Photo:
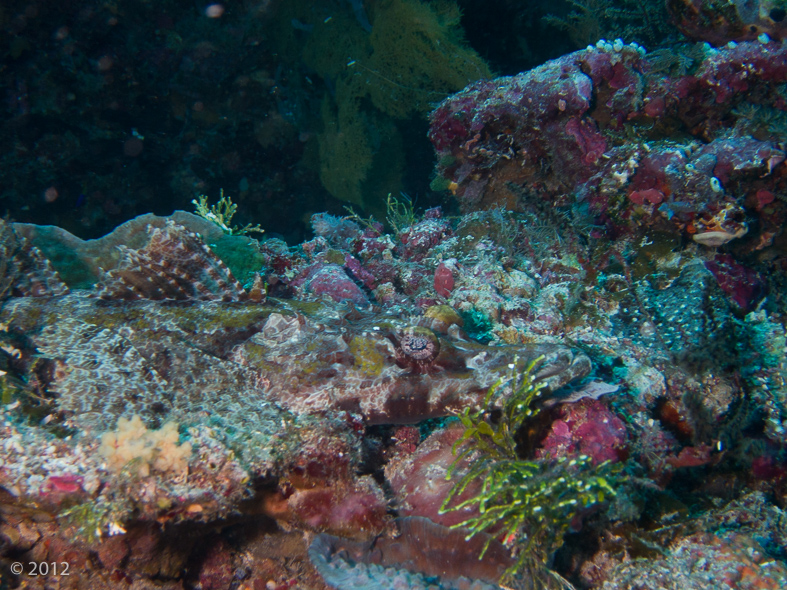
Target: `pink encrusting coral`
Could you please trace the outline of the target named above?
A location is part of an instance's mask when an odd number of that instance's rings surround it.
[[[395,499],[395,505],[400,515],[425,517],[436,523],[447,526],[455,525],[466,520],[473,511],[442,513],[440,509],[447,494],[453,485],[452,481],[446,479],[446,473],[456,457],[451,451],[453,445],[460,437],[463,431],[460,427],[455,426],[435,432],[422,442],[413,453],[403,454],[387,464],[385,470],[386,478],[389,482]],[[476,493],[481,485],[480,480],[475,486],[471,486],[464,498]]]
[[[292,285],[300,288],[305,296],[319,299],[324,296],[328,297],[334,301],[339,302],[347,301],[360,306],[365,306],[369,304],[368,298],[343,267],[336,264],[324,263],[318,263],[304,270],[301,275],[293,280]]]
[[[783,112],[786,100],[779,89],[787,80],[787,46],[753,41],[706,51],[692,74],[663,76],[639,47],[600,41],[597,45],[559,58],[517,76],[478,82],[441,103],[431,115],[430,137],[439,157],[437,172],[445,187],[455,194],[464,211],[503,206],[513,209],[521,207],[519,194],[526,193],[557,207],[586,203],[587,213],[596,223],[604,224],[612,237],[653,229],[682,233],[704,245],[715,246],[744,235],[748,229],[743,217],[747,195],[784,188],[783,175],[774,173],[786,156],[776,133],[749,133],[746,110],[768,104]],[[784,219],[784,206],[779,204],[777,218]],[[682,136],[666,140],[678,128]],[[635,130],[633,137],[624,130]]]
[[[434,284],[435,292],[442,297],[448,298],[455,287],[454,273],[452,269],[444,263],[440,263],[435,271],[434,280]]]
[[[602,400],[584,399],[574,403],[565,403],[558,406],[556,415],[545,438],[541,441],[537,456],[544,458],[555,459],[566,456],[587,455],[597,464],[607,461],[622,461],[628,456],[628,437],[625,425],[621,419],[609,409]]]

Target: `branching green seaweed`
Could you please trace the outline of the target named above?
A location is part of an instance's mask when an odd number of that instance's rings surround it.
[[[517,371],[517,358],[510,367],[511,374],[495,383],[488,391],[481,410],[466,409],[459,417],[466,430],[453,446],[454,454],[463,447],[448,471],[447,478],[451,479],[460,467],[472,462],[450,491],[441,508],[441,513],[477,509],[477,514],[456,525],[469,531],[468,538],[482,532],[489,532],[515,551],[516,562],[504,573],[501,581],[510,580],[519,572],[527,571],[532,577],[544,580],[552,574],[546,567],[548,556],[561,545],[563,536],[577,511],[602,501],[604,496],[616,494],[607,478],[611,468],[607,463],[594,467],[590,457],[583,455],[572,458],[563,457],[556,460],[523,460],[519,455],[516,433],[541,411],[533,405],[545,383],[535,381],[534,370],[543,360],[543,356],[534,360],[522,371]],[[469,498],[466,493],[471,482],[482,480],[481,491]],[[495,402],[506,391],[510,392],[497,411]],[[491,540],[491,536],[478,559],[483,558]]]
[[[386,221],[395,234],[399,235],[405,230],[418,222],[419,217],[415,212],[415,206],[411,198],[404,193],[400,193],[402,198],[400,199],[389,193],[386,202]],[[377,222],[373,216],[366,218],[361,217],[351,206],[344,206],[345,209],[349,214],[347,218],[358,223],[367,228],[375,230]]]
[[[192,201],[196,208],[196,213],[201,217],[216,224],[228,235],[246,235],[250,233],[264,233],[265,230],[258,225],[254,225],[248,224],[242,227],[230,225],[231,221],[237,210],[237,204],[233,203],[230,197],[225,197],[223,189],[220,190],[220,199],[217,204],[208,207],[208,196],[199,194],[198,198]]]

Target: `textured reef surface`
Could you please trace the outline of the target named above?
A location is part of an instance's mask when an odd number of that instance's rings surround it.
[[[99,239],[84,241],[57,227],[0,222],[0,581],[10,587],[98,589],[474,588],[780,588],[787,587],[787,243],[783,234],[787,181],[784,120],[787,46],[768,37],[730,34],[740,40],[715,49],[701,44],[678,56],[650,56],[637,46],[605,41],[513,77],[478,82],[442,102],[431,114],[430,137],[438,153],[436,185],[455,194],[464,213],[450,218],[438,207],[417,214],[409,203],[388,197],[386,226],[372,218],[312,215],[313,238],[293,247],[276,238],[257,241],[211,221],[210,212],[139,216]],[[29,563],[68,564],[69,575],[30,575]]]
[[[631,578],[698,584],[703,550],[721,554],[712,566],[738,577],[742,566],[756,582],[777,586],[786,579],[784,518],[785,340],[777,296],[769,308],[763,296],[777,284],[750,267],[697,244],[608,245],[603,256],[558,219],[496,209],[447,219],[433,209],[392,235],[349,219],[314,216],[315,239],[296,247],[224,234],[217,226],[189,213],[134,219],[102,239],[84,242],[57,228],[3,223],[2,331],[3,439],[2,469],[4,558],[73,563],[82,569],[63,587],[110,588],[122,583],[141,587],[262,588],[495,587],[518,549],[511,539],[496,539],[479,562],[484,540],[453,529],[474,513],[441,509],[453,483],[446,479],[463,426],[452,416],[465,411],[500,412],[483,404],[486,393],[500,378],[536,360],[533,379],[542,389],[536,418],[524,422],[517,451],[548,478],[554,462],[583,456],[593,465],[617,465],[613,495],[578,512],[548,566],[580,587],[624,587]],[[556,578],[525,570],[510,583],[523,588],[557,584]],[[479,493],[481,480],[464,493]]]
[[[518,209],[525,198],[560,207],[572,206],[575,215],[618,236],[656,230],[681,234],[707,246],[718,246],[747,234],[749,219],[757,219],[762,240],[769,241],[784,221],[784,204],[773,196],[785,190],[780,164],[784,161],[784,126],[763,123],[769,111],[783,122],[787,76],[787,45],[768,40],[767,34],[762,41],[733,42],[717,50],[706,43],[686,58],[692,72],[665,74],[664,65],[637,46],[603,41],[517,76],[477,82],[443,102],[431,115],[430,137],[439,156],[437,183],[453,191],[465,211],[496,206]]]

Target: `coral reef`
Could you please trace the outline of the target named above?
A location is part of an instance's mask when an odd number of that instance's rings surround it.
[[[770,101],[783,106],[782,86],[787,79],[784,45],[773,42],[744,42],[717,49],[707,48],[691,73],[669,77],[654,72],[643,49],[617,42],[602,42],[519,75],[472,85],[443,102],[431,115],[430,137],[439,157],[437,173],[465,211],[503,206],[509,209],[525,209],[526,203],[539,201],[568,210],[587,223],[605,226],[610,237],[659,231],[676,232],[706,246],[714,248],[748,233],[747,215],[759,219],[763,231],[780,224],[784,214],[781,204],[766,214],[749,206],[749,197],[760,191],[773,193],[783,189],[781,135],[777,133],[750,135],[736,126],[736,107]]]
[[[175,402],[200,405],[226,389],[263,389],[268,399],[298,413],[330,408],[361,413],[368,422],[409,422],[439,416],[480,398],[515,354],[526,360],[545,354],[547,360],[539,377],[553,390],[586,374],[591,369],[588,356],[557,344],[521,344],[494,348],[436,333],[425,327],[410,327],[407,321],[370,312],[357,318],[351,331],[341,325],[343,314],[321,304],[303,306],[269,299],[264,306],[223,306],[215,301],[185,308],[162,306],[148,300],[113,305],[101,304],[95,299],[74,295],[59,299],[55,306],[38,305],[36,299],[19,299],[8,303],[1,316],[11,329],[26,332],[42,358],[52,363],[52,372],[42,378],[41,387],[58,395],[58,408],[69,413],[69,419],[85,424],[102,422],[106,417],[139,414],[148,419],[169,415]],[[103,386],[96,385],[102,375],[111,376]]]
[[[214,210],[199,200],[201,215],[135,218],[106,237],[85,242],[59,229],[3,222],[0,326],[0,388],[3,403],[0,478],[4,561],[18,555],[92,563],[75,587],[111,587],[114,582],[231,588],[367,584],[393,583],[494,586],[504,570],[516,584],[558,584],[560,575],[576,585],[621,587],[638,574],[649,580],[671,560],[682,560],[704,541],[719,550],[719,576],[740,569],[753,579],[777,581],[724,534],[734,524],[774,561],[786,555],[778,508],[787,498],[784,285],[784,145],[779,116],[784,104],[784,46],[764,39],[717,48],[676,48],[685,62],[665,67],[638,47],[607,41],[512,78],[476,83],[441,104],[433,113],[431,136],[439,155],[437,186],[454,192],[466,213],[454,219],[435,206],[419,215],[408,199],[386,199],[389,235],[374,218],[313,216],[314,238],[293,247],[275,236],[260,242],[232,232],[229,200]],[[346,16],[364,43],[370,38],[361,13],[376,27],[379,14],[356,3],[336,12],[336,24]],[[300,40],[318,36],[318,22],[288,23]],[[347,68],[370,66],[361,60],[335,72],[337,110]],[[754,531],[748,509],[768,516],[766,525]],[[702,575],[696,567],[682,578],[695,585]],[[429,538],[437,553],[426,552],[417,539]],[[468,449],[455,462],[451,448]]]
[[[476,558],[491,537],[501,546],[502,571],[524,558],[529,572],[545,584],[594,579],[596,587],[623,576],[644,530],[636,524],[641,518],[657,520],[660,502],[695,502],[698,495],[758,487],[779,498],[784,496],[784,329],[775,302],[762,309],[773,275],[693,242],[677,252],[670,241],[596,250],[554,211],[481,211],[452,220],[433,208],[422,215],[401,215],[391,236],[374,221],[320,215],[314,218],[315,238],[297,247],[225,234],[216,224],[182,212],[170,219],[145,216],[92,243],[52,229],[11,224],[10,269],[34,248],[53,253],[51,267],[73,281],[71,292],[40,297],[8,292],[0,314],[0,382],[4,391],[2,486],[13,495],[3,510],[10,546],[31,556],[100,555],[100,565],[78,580],[97,588],[116,579],[181,581],[182,564],[189,562],[194,582],[225,587],[239,581],[285,588],[297,579],[310,589],[362,580],[371,588],[385,579],[450,586],[496,584],[499,572],[483,575],[459,568],[490,563]],[[147,285],[135,298],[97,297],[125,277],[144,286],[159,279],[163,260],[170,280],[182,282],[185,298],[163,300]],[[418,517],[434,539],[463,538],[483,527],[488,534],[468,544],[451,541],[451,555],[426,553],[402,526],[402,518]],[[530,512],[521,530],[499,518],[509,480],[524,477],[521,500]],[[471,452],[455,463],[451,448],[474,440],[516,457],[499,465]],[[682,536],[707,530],[718,536],[723,510],[687,518]],[[375,552],[397,535],[408,548],[382,562]],[[576,536],[600,550],[564,561]],[[32,507],[60,520],[60,527],[29,524]],[[310,562],[305,541],[286,541],[298,532],[332,535],[313,542]],[[170,541],[185,531],[208,544],[204,550]],[[513,389],[507,375],[533,362],[530,376]],[[216,535],[216,522],[231,529],[251,517],[246,533]],[[248,298],[255,275],[269,286],[264,297]],[[167,547],[167,563],[152,558],[141,545]],[[59,539],[47,552],[25,536]],[[501,485],[469,480],[480,469]],[[612,461],[627,477],[606,476]],[[247,549],[268,557],[244,562]],[[155,464],[165,456],[176,459],[165,470]],[[647,541],[667,547],[678,536]],[[464,532],[442,529],[468,523],[474,528]],[[609,530],[618,544],[601,542]],[[239,292],[235,269],[246,278]],[[450,581],[445,571],[468,579]]]
[[[787,32],[787,8],[781,0],[759,0],[755,2],[745,2],[738,0],[722,5],[711,0],[694,1],[680,0],[667,0],[666,6],[677,28],[690,38],[707,41],[715,45],[721,45],[730,41],[754,40],[763,34],[777,40],[784,39]]]
[[[9,334],[25,335],[13,368],[27,383],[11,395],[17,400],[11,415],[46,412],[45,429],[9,422],[8,440],[24,440],[28,449],[49,445],[55,428],[80,433],[75,442],[58,444],[53,458],[64,467],[31,466],[20,452],[4,460],[4,484],[26,500],[43,496],[56,505],[79,502],[66,512],[87,539],[128,530],[137,519],[208,520],[233,511],[255,478],[268,477],[277,483],[260,496],[264,512],[284,525],[344,534],[380,531],[387,523],[386,502],[377,481],[353,475],[361,456],[358,430],[345,431],[347,421],[362,425],[420,421],[477,404],[514,356],[544,360],[536,377],[547,392],[583,377],[591,368],[587,356],[558,343],[504,345],[492,348],[468,340],[450,328],[456,325],[445,312],[427,325],[411,325],[406,319],[377,311],[344,309],[328,301],[249,300],[228,269],[198,236],[171,221],[147,228],[147,244],[134,250],[123,245],[117,266],[99,274],[94,289],[46,297],[10,296],[0,315]],[[406,252],[409,257],[423,257],[435,240],[418,241],[428,245]],[[63,242],[80,246],[78,241],[63,238]]]
[[[783,587],[787,569],[787,237],[786,233],[787,50],[782,0],[747,3],[578,0],[561,4],[468,0],[268,0],[198,6],[173,0],[59,3],[37,0],[0,9],[4,113],[0,131],[9,147],[0,157],[6,218],[0,222],[0,585],[4,588],[267,590],[345,588],[540,588]],[[197,212],[139,216],[98,238],[121,220],[192,203]],[[526,72],[493,80],[485,60],[506,73]],[[32,575],[29,564],[48,564],[49,574]]]

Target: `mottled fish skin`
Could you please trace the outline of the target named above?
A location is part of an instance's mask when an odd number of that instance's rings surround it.
[[[140,414],[154,421],[175,419],[186,423],[194,412],[210,411],[211,400],[230,395],[275,403],[297,415],[343,410],[361,415],[367,424],[408,423],[445,415],[481,403],[488,388],[506,372],[516,356],[522,366],[544,354],[536,374],[552,391],[589,373],[592,364],[585,354],[557,344],[488,346],[436,331],[407,320],[374,312],[360,312],[335,304],[268,299],[265,303],[237,302],[207,302],[107,301],[77,293],[47,299],[19,298],[8,300],[0,313],[0,321],[28,337],[36,349],[39,364],[48,362],[50,370],[40,371],[42,385],[73,425],[103,429],[122,415]]]
[[[547,390],[554,390],[589,373],[591,364],[587,356],[560,345],[544,344],[493,347],[455,338],[391,317],[370,315],[350,323],[315,322],[301,316],[274,313],[269,318],[264,329],[235,351],[235,360],[248,366],[257,368],[268,382],[266,389],[270,396],[295,412],[316,412],[326,408],[337,408],[361,414],[369,424],[418,422],[423,419],[442,416],[480,402],[490,386],[508,371],[508,366],[517,356],[521,367],[543,354],[545,358],[538,371],[539,379],[546,380]],[[403,335],[415,328],[436,341],[439,350],[434,358],[424,363],[411,363],[402,351]]]

